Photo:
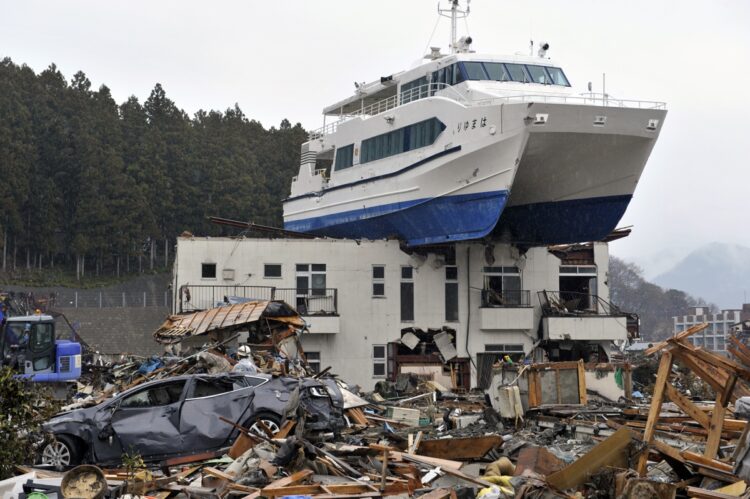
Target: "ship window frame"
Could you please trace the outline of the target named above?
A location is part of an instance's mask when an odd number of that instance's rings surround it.
[[[526,64],[525,66],[528,74],[531,78],[531,82],[533,83],[545,85],[551,85],[552,80],[544,66],[530,64]],[[545,81],[537,81],[534,72],[538,70],[541,72],[537,75],[542,77]]]
[[[518,63],[504,63],[506,69],[511,77],[511,81],[515,82],[524,83],[528,83],[533,81],[530,76],[524,64]],[[510,67],[520,67],[525,79],[520,80],[515,77]]]
[[[434,144],[446,128],[445,124],[435,116],[386,133],[363,139],[360,145],[360,165],[383,159],[414,150],[430,146]]]
[[[461,63],[458,62],[454,64],[455,68],[454,70],[453,85],[459,84],[464,82],[468,79],[465,71]]]
[[[571,85],[569,80],[565,74],[562,68],[555,66],[543,66],[548,74],[552,85],[563,86],[571,87]],[[551,69],[557,70],[564,80],[565,84],[557,83],[552,75]]]
[[[350,168],[354,166],[353,161],[354,143],[347,145],[336,149],[335,154],[334,163],[333,167],[334,171],[339,171]]]
[[[462,61],[461,64],[463,68],[466,80],[473,81],[485,81],[490,80],[486,71],[484,65],[482,61]],[[470,67],[476,67],[480,69],[484,76],[477,78],[472,77],[468,66],[471,65]]]
[[[505,63],[499,62],[489,61],[485,61],[482,63],[484,66],[485,72],[488,76],[490,81],[498,81],[503,82],[512,81],[511,77],[509,72],[505,66]],[[488,69],[488,65],[499,66],[502,70],[507,79],[500,79],[492,78]]]

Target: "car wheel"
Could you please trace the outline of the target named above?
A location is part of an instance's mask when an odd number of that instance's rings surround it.
[[[271,412],[260,412],[248,421],[247,427],[249,431],[260,436],[267,437],[265,432],[256,421],[258,420],[262,421],[269,430],[271,430],[272,435],[276,435],[281,429],[281,417]]]
[[[63,435],[57,435],[54,439],[46,444],[42,451],[41,464],[63,467],[71,466],[81,464],[81,460],[82,454],[79,447],[73,438]]]

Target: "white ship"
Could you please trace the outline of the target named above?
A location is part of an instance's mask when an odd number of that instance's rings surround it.
[[[310,140],[303,144],[299,174],[292,180],[291,195],[284,202],[284,223],[287,230],[344,238],[398,238],[410,245],[433,244],[494,236],[510,241],[551,243],[590,240],[613,229],[628,203],[666,114],[663,103],[614,100],[593,95],[575,95],[563,70],[546,56],[547,46],[543,45],[536,56],[499,56],[473,53],[469,36],[456,40],[456,20],[469,13],[452,0],[450,9],[440,12],[451,18],[450,54],[445,55],[435,48],[417,67],[357,85],[356,94],[324,109],[324,116],[336,119],[310,134]],[[593,227],[581,221],[598,216]],[[504,211],[514,210],[507,224]],[[563,208],[564,216],[557,216],[558,205]]]

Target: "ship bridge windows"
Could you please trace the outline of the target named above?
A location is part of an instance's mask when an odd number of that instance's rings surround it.
[[[519,82],[529,82],[530,80],[529,76],[524,66],[520,64],[505,64],[505,66],[509,72],[512,81]]]
[[[570,85],[561,68],[553,67],[546,67],[547,72],[548,72],[553,85],[571,86]]]
[[[353,165],[353,155],[354,145],[350,143],[350,145],[339,148],[336,151],[334,165],[334,171],[337,171],[352,167]]]
[[[528,64],[472,61],[457,62],[461,67],[463,73],[468,80],[480,81],[484,80],[505,81],[511,81],[525,83],[531,82],[548,85],[570,86],[570,85],[561,68]]]
[[[544,67],[531,65],[528,65],[527,68],[531,76],[531,78],[534,83],[547,84],[551,84],[551,80]]]
[[[484,68],[488,74],[490,80],[501,81],[510,81],[511,79],[510,75],[504,64],[498,63],[487,62],[483,64]]]
[[[464,62],[463,64],[468,81],[469,80],[486,80],[490,79],[484,69],[483,63],[479,62]]]
[[[388,133],[379,135],[362,141],[361,150],[360,164],[377,160],[433,144],[439,135],[446,127],[438,118],[432,118],[393,131]]]

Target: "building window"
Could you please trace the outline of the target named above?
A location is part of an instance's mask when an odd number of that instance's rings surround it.
[[[202,263],[201,268],[202,266],[201,278],[206,279],[215,279],[217,274],[216,273],[216,263]]]
[[[498,353],[497,359],[501,359],[507,354],[515,363],[524,359],[524,350],[523,345],[519,344],[485,344],[485,352]]]
[[[527,295],[521,288],[521,277],[518,267],[512,266],[498,266],[496,267],[484,267],[484,286],[482,296],[482,306],[487,307],[518,306],[529,306]]]
[[[354,145],[350,143],[350,145],[339,148],[336,151],[334,166],[334,171],[342,170],[353,166],[353,155]]]
[[[407,266],[403,266],[401,270],[400,297],[400,318],[401,322],[410,322],[414,320],[414,292],[413,271],[413,267]]]
[[[385,297],[385,265],[373,265],[372,270],[372,297]]]
[[[480,352],[476,354],[477,360],[477,387],[484,389],[488,388],[491,382],[493,366],[502,362],[505,355],[509,356],[513,362],[519,362],[523,360],[524,356],[523,345],[517,344],[486,344],[484,352]]]
[[[308,312],[308,304],[315,301],[314,297],[327,297],[326,280],[326,264],[296,264],[296,307],[298,312],[304,315]],[[317,310],[317,305],[313,305],[309,310]]]
[[[457,267],[453,266],[445,266],[445,320],[451,322],[458,321],[459,312],[458,311],[458,274]]]
[[[320,362],[321,364],[320,352],[308,352],[310,351],[304,353],[307,360],[308,365],[313,373],[319,373],[321,368]]]
[[[560,298],[568,310],[594,312],[598,311],[597,294],[597,267],[592,265],[566,265],[559,268],[559,286]]]
[[[282,264],[264,264],[264,278],[282,278]]]
[[[372,357],[373,363],[373,377],[386,377],[386,364],[387,358],[386,349],[386,345],[373,345],[373,353]]]

